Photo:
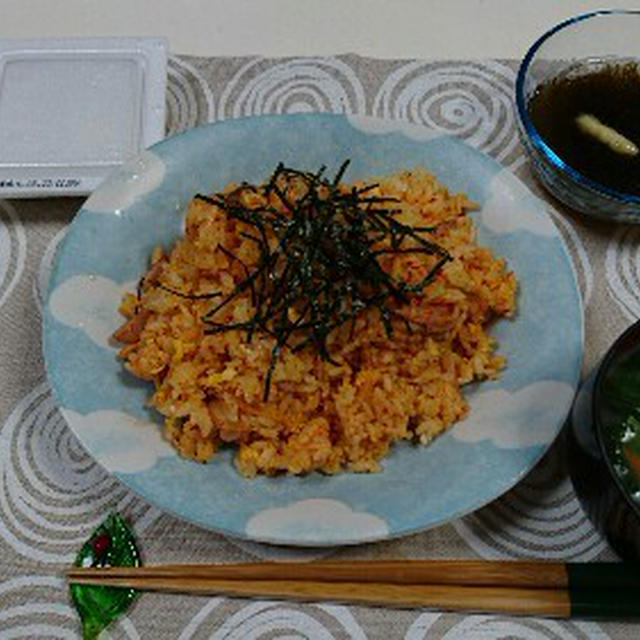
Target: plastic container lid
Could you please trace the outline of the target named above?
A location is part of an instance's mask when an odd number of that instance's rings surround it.
[[[91,192],[113,169],[163,137],[165,132],[165,100],[168,44],[166,38],[83,38],[27,40],[0,40],[0,197],[40,197],[56,195],[85,195]]]

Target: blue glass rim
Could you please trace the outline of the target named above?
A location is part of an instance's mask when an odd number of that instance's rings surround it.
[[[531,120],[526,107],[524,91],[524,82],[532,60],[540,47],[551,37],[556,33],[575,24],[590,19],[610,15],[633,15],[640,16],[640,11],[619,9],[599,10],[578,15],[558,23],[538,38],[526,53],[518,70],[515,87],[517,112],[524,131],[535,148],[544,155],[547,160],[559,170],[565,173],[576,182],[607,197],[629,204],[640,205],[640,195],[634,195],[616,190],[591,179],[572,167],[559,157],[556,153],[544,140]]]

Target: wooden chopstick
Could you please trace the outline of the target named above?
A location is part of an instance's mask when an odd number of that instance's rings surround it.
[[[570,600],[566,590],[487,587],[448,585],[417,585],[368,582],[325,582],[298,580],[223,580],[174,576],[170,578],[114,578],[109,580],[109,586],[131,587],[143,590],[238,597],[308,601],[348,602],[353,604],[407,608],[422,607],[452,610],[485,611],[533,615],[547,615],[555,617],[568,617],[570,613]]]
[[[81,584],[97,584],[146,590],[266,598],[282,598],[309,601],[341,601],[359,604],[404,607],[423,607],[462,611],[478,611],[562,617],[577,616],[640,616],[640,607],[636,602],[640,579],[638,569],[619,563],[573,563],[522,561],[448,560],[385,560],[377,561],[290,563],[193,564],[136,567],[73,568],[66,574],[70,582]]]
[[[449,559],[403,560],[321,561],[308,563],[292,562],[230,563],[210,564],[172,564],[135,567],[73,568],[68,571],[69,580],[77,581],[91,579],[110,580],[116,578],[169,578],[180,577],[231,580],[298,580],[329,582],[380,582],[398,584],[431,584],[471,586],[493,586],[543,588],[566,588],[570,586],[570,574],[575,584],[577,573],[581,572],[580,585],[599,587],[640,586],[640,573],[621,563],[571,563],[544,561],[499,561],[475,559]],[[586,584],[588,576],[592,578],[590,584]]]

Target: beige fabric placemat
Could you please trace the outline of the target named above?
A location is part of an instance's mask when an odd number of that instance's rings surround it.
[[[230,539],[178,520],[149,505],[103,471],[83,450],[54,406],[44,373],[40,337],[40,309],[55,248],[82,201],[78,199],[0,200],[0,638],[79,637],[80,628],[61,575],[85,539],[109,510],[120,510],[133,525],[145,558],[154,561],[196,562],[277,559],[424,557],[548,558],[591,561],[615,557],[582,513],[564,469],[565,454],[561,438],[531,473],[504,496],[474,514],[433,530],[392,541],[347,548],[311,550],[277,548]],[[550,200],[532,178],[518,141],[513,101],[516,64],[511,61],[461,61],[379,60],[347,55],[323,58],[200,58],[172,56],[169,65],[167,132],[172,134],[209,121],[275,112],[326,111],[366,114],[421,123],[457,136],[499,160],[551,205],[549,209],[572,255],[586,311],[585,371],[589,370],[623,329],[640,315],[637,250],[640,228],[587,223]],[[383,609],[337,605],[321,605],[146,594],[108,630],[110,638],[186,638],[434,639],[503,638],[624,639],[640,635],[639,625]]]

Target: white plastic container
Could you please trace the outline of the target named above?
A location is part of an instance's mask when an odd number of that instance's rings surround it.
[[[167,41],[163,38],[75,38],[31,40],[0,40],[0,197],[40,197],[58,195],[84,195],[89,193],[115,168],[165,136],[165,99],[167,68]]]

